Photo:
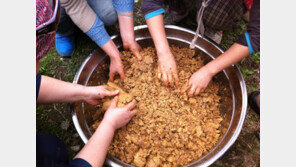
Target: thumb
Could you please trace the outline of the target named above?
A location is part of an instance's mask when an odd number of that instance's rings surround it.
[[[118,100],[118,96],[116,96],[116,98],[115,96],[111,102],[110,107],[112,108],[116,108],[117,106]]]
[[[135,116],[137,113],[138,112],[137,109],[132,110],[130,111],[131,115],[131,117]]]
[[[125,75],[123,70],[122,68],[119,72],[121,79],[124,80],[125,79]]]
[[[138,59],[140,62],[142,59],[142,58],[139,51],[140,50],[134,49],[133,48],[132,52]]]
[[[112,72],[110,72],[109,75],[109,80],[112,81],[114,80],[114,75],[116,75]]]
[[[119,92],[119,90],[111,91],[105,90],[104,92],[104,96],[114,96],[118,94]]]
[[[188,90],[190,86],[188,82],[182,87],[180,94],[181,93],[182,94]]]

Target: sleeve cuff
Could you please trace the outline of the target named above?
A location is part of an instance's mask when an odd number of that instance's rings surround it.
[[[85,160],[80,158],[76,158],[70,162],[69,167],[93,167]]]
[[[89,31],[86,32],[87,35],[95,42],[101,47],[107,43],[110,39],[110,37],[106,31],[104,27],[104,25],[102,21],[97,17],[94,24]]]
[[[246,32],[245,35],[246,40],[249,50],[250,55],[251,54],[255,52],[252,47],[250,40],[250,38],[248,32]]]
[[[39,93],[41,82],[41,74],[38,73],[36,76],[36,101],[38,99]]]
[[[133,11],[134,9],[134,0],[113,0],[113,4],[114,8],[117,12],[128,13]]]
[[[150,18],[161,14],[165,12],[166,11],[162,8],[157,10],[156,10],[145,15],[145,20],[149,19]]]

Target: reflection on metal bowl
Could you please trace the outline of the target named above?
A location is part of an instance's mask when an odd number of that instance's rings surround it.
[[[185,166],[209,166],[224,154],[236,140],[241,130],[246,115],[247,107],[247,92],[244,80],[237,66],[233,65],[216,76],[229,84],[229,96],[231,100],[230,102],[222,101],[221,114],[224,114],[225,120],[221,123],[225,128],[224,134],[223,134],[215,147],[209,152],[201,158]],[[107,62],[108,57],[101,49],[97,49],[86,58],[77,72],[73,82],[78,84],[87,85],[88,82],[93,72],[97,66]],[[71,105],[73,122],[77,131],[84,143],[86,143],[92,134],[89,129],[87,114],[85,110],[85,104],[80,102]],[[171,46],[174,45],[181,47],[189,47],[190,43],[194,36],[195,32],[187,29],[175,26],[167,25],[165,27],[167,38]],[[195,44],[195,49],[199,52],[204,55],[203,58],[206,63],[219,56],[223,51],[217,44],[206,38],[199,37]],[[154,45],[147,26],[137,26],[135,29],[135,37],[137,42],[143,47],[154,46]],[[111,166],[131,166],[108,154],[106,159],[105,164]],[[122,49],[122,44],[120,36],[117,35],[112,37],[115,44],[119,49]]]

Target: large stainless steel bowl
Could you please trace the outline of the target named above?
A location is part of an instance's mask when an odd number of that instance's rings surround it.
[[[224,133],[215,147],[208,153],[196,161],[185,166],[208,166],[214,162],[226,152],[236,140],[242,128],[247,110],[247,92],[244,80],[239,70],[236,65],[233,65],[221,72],[222,77],[229,83],[229,88],[231,103],[226,103],[221,111],[225,118],[222,126],[226,127]],[[101,49],[97,49],[86,58],[77,72],[73,82],[78,84],[87,85],[90,77],[97,66],[102,64],[108,57]],[[75,127],[83,142],[86,143],[92,134],[89,128],[84,103],[76,103],[72,105],[72,116]],[[171,45],[175,45],[183,47],[189,47],[189,45],[194,36],[195,32],[187,29],[175,26],[167,25],[165,27],[167,38],[170,44]],[[206,38],[198,38],[195,45],[197,51],[206,55],[203,59],[207,62],[219,56],[223,51],[218,45]],[[135,27],[135,38],[142,47],[150,46],[154,46],[150,34],[146,25]],[[106,159],[105,164],[111,166],[131,166],[108,154]],[[119,49],[122,49],[122,44],[120,36],[117,35],[112,37],[113,41]]]

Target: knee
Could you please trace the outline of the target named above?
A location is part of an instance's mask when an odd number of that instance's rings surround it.
[[[101,16],[99,16],[102,21],[103,21],[104,25],[109,26],[110,26],[116,23],[118,18],[117,19],[117,14],[115,10],[114,9],[112,10],[104,11],[104,12],[99,15]]]
[[[114,8],[112,0],[87,0],[90,6],[101,20],[103,21],[104,25],[109,26],[115,24],[117,21],[117,13]]]

